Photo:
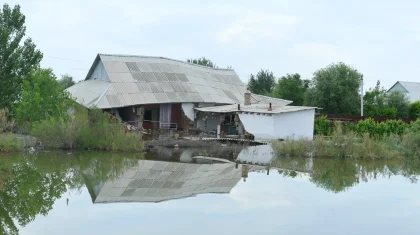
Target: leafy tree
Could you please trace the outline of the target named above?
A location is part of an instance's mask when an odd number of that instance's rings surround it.
[[[308,105],[323,108],[324,113],[328,114],[347,115],[355,115],[360,113],[360,98],[359,91],[361,74],[355,69],[341,62],[336,64],[332,64],[315,72],[314,75],[311,86],[305,95],[305,104]]]
[[[64,88],[65,89],[74,85],[75,84],[75,80],[74,82],[73,77],[67,74],[66,74],[62,75],[62,76],[60,80],[58,80],[60,86]]]
[[[408,117],[409,115],[410,106],[410,102],[407,96],[403,93],[399,91],[394,91],[390,93],[389,93],[387,97],[387,106],[392,108],[392,107],[396,109],[397,111],[397,117]]]
[[[203,58],[193,59],[187,59],[188,64],[189,63],[196,64],[204,66],[213,68],[217,68],[216,64],[215,64],[210,60],[205,57],[201,57]]]
[[[23,81],[27,80],[30,72],[39,65],[43,55],[40,51],[36,49],[36,45],[32,42],[31,38],[28,38],[22,42],[26,32],[25,17],[21,12],[18,4],[12,10],[8,4],[4,4],[2,10],[0,10],[0,108],[7,108],[11,111],[13,105],[18,99],[21,93]]]
[[[19,123],[32,122],[39,121],[47,118],[48,117],[55,117],[62,116],[67,110],[70,101],[68,93],[64,91],[63,87],[61,87],[51,69],[38,69],[30,75],[31,79],[24,82],[21,100],[17,105],[15,113],[16,118]]]
[[[372,89],[372,88],[367,91],[364,96],[364,115],[367,116],[371,117],[376,116],[390,116],[390,110],[385,110],[386,108],[386,100],[387,96],[385,88],[381,87],[380,82],[381,81],[377,81],[376,87]]]
[[[309,86],[309,80],[302,80],[300,75],[296,73],[297,74],[287,74],[287,75],[280,78],[274,89],[272,96],[278,98],[289,100],[293,101],[293,104],[299,106],[303,105],[304,99],[304,95],[306,91]]]
[[[261,70],[255,75],[251,74],[248,85],[248,89],[254,94],[267,95],[272,93],[274,88],[276,84],[274,73],[268,70]]]
[[[420,101],[417,101],[413,103],[410,106],[410,111],[409,111],[411,119],[412,118],[420,118]]]

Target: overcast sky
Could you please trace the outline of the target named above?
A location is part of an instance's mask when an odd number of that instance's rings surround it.
[[[314,71],[333,62],[344,62],[354,67],[364,74],[366,88],[374,85],[378,78],[387,89],[397,80],[408,81],[420,81],[420,0],[397,1],[385,0],[355,0],[351,1],[315,0],[232,1],[222,0],[202,1],[172,0],[162,1],[120,0],[5,0],[11,5],[20,4],[27,21],[27,35],[32,38],[44,55],[42,66],[52,68],[57,75],[69,73],[77,80],[83,80],[97,53],[108,53],[159,56],[183,60],[204,56],[210,58],[220,67],[232,66],[243,81],[247,81],[250,74],[258,72],[261,68],[272,70],[277,77],[288,73],[299,73],[305,78],[311,78]]]

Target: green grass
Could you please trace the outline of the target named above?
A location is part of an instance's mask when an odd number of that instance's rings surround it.
[[[14,152],[21,151],[23,148],[23,139],[19,138],[19,136],[15,134],[9,133],[1,133],[0,136],[0,152]]]

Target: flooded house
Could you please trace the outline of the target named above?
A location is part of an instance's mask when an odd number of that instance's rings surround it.
[[[311,138],[313,130],[314,116],[314,108],[288,106],[292,101],[248,93],[246,86],[232,69],[223,69],[207,67],[186,62],[160,57],[98,54],[84,80],[67,89],[76,102],[88,108],[97,108],[113,114],[121,120],[139,129],[154,130],[162,130],[209,132],[221,134],[238,138],[265,139],[282,138],[288,135],[296,135]]]

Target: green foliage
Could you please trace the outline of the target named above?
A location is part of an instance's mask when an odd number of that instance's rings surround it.
[[[389,120],[385,122],[379,122],[381,123],[376,122],[371,118],[370,118],[363,120],[359,121],[356,127],[356,132],[361,135],[368,134],[372,137],[380,139],[386,136],[389,136],[393,134],[399,135],[403,135],[406,130],[408,126],[407,124],[400,120]]]
[[[315,119],[315,123],[314,127],[315,135],[321,135],[326,136],[330,135],[331,131],[331,124],[330,120],[328,120],[327,116],[320,116]]]
[[[14,134],[10,133],[5,133],[1,134],[0,132],[0,152],[17,152],[22,150],[23,148],[23,139],[19,138]]]
[[[110,150],[115,151],[140,151],[143,147],[141,133],[127,132],[124,124],[120,122],[117,118],[101,111],[102,110],[90,110],[89,117],[89,123],[88,127],[81,130],[80,135],[77,140],[77,143],[79,147],[87,149]]]
[[[395,112],[395,116],[391,113],[388,110],[385,115],[384,111],[386,108],[386,89],[380,86],[380,81],[377,81],[377,83],[374,89],[369,89],[364,95],[364,115],[367,116],[371,117],[378,116],[383,116],[394,117],[396,116],[396,109]]]
[[[310,142],[306,139],[297,139],[297,140],[289,138],[283,141],[279,141],[273,142],[273,148],[275,151],[277,155],[293,157],[301,157],[310,156],[311,150],[311,146]]]
[[[0,109],[0,135],[2,132],[9,131],[10,131],[13,126],[15,125],[13,120],[11,120],[10,115],[11,115],[8,109],[6,108],[4,109]]]
[[[120,122],[117,118],[100,110],[89,110],[89,115],[85,109],[75,104],[75,114],[68,118],[58,117],[51,117],[33,124],[31,131],[32,135],[40,139],[47,148],[84,149],[100,150],[123,151],[138,151],[142,150],[143,146],[141,135],[138,133],[127,132],[124,124]]]
[[[59,85],[64,89],[66,89],[74,85],[75,84],[75,80],[74,82],[73,77],[67,74],[66,74],[62,75],[62,76],[60,80],[58,80]]]
[[[28,79],[28,76],[33,69],[39,66],[39,64],[42,59],[42,53],[36,49],[36,45],[32,42],[31,38],[27,38],[23,41],[26,31],[25,20],[25,16],[21,13],[19,4],[12,9],[9,5],[5,3],[2,10],[0,10],[0,92],[0,108],[8,108],[9,110],[13,110],[13,104],[20,98],[23,82]]]
[[[217,68],[216,64],[215,64],[210,60],[205,57],[201,57],[203,58],[193,59],[187,59],[187,62],[190,63],[204,66],[213,68]]]
[[[248,84],[248,88],[252,93],[256,94],[265,95],[271,95],[276,84],[275,76],[274,76],[273,72],[272,72],[268,70],[260,70],[255,77],[252,73],[251,75]]]
[[[420,118],[420,101],[415,101],[417,102],[413,102],[410,106],[409,115],[411,118]]]
[[[278,98],[289,100],[293,101],[293,105],[295,105],[299,106],[303,105],[304,97],[304,95],[309,85],[309,81],[307,80],[302,80],[300,75],[298,74],[287,74],[287,75],[280,78],[273,91],[272,96]]]
[[[398,91],[394,91],[387,95],[387,106],[389,107],[393,107],[397,109],[397,117],[407,117],[409,116],[410,106],[410,102],[408,98],[404,93]]]
[[[39,121],[44,120],[50,117],[54,118],[63,117],[68,110],[70,101],[68,93],[64,91],[56,79],[56,78],[51,69],[38,69],[31,74],[32,79],[24,82],[21,100],[17,105],[15,112],[16,119],[20,124],[36,122]]]
[[[315,72],[312,80],[312,84],[305,95],[305,105],[313,106],[323,108],[324,113],[328,114],[345,115],[355,115],[360,113],[360,94],[359,94],[361,74],[355,69],[343,63],[339,63],[337,64],[332,64]]]

